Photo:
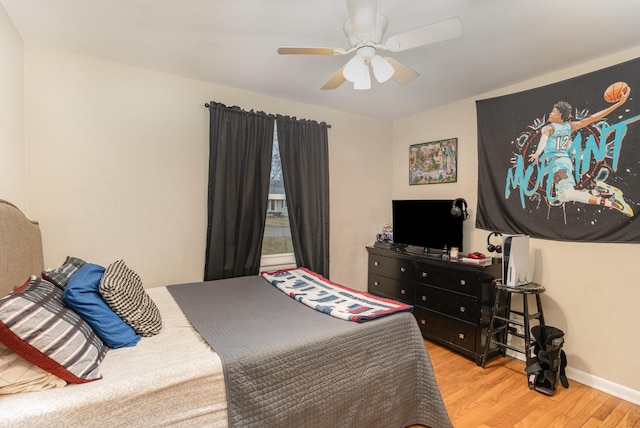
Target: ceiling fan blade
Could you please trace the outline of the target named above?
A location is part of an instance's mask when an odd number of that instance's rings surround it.
[[[346,81],[343,74],[344,67],[343,65],[321,88],[322,90],[326,90],[335,89],[340,86],[340,85]]]
[[[392,79],[397,83],[402,85],[406,84],[410,82],[419,76],[419,73],[418,73],[409,67],[404,65],[390,57],[386,57],[386,58],[394,69],[394,73]]]
[[[351,23],[351,34],[361,41],[367,41],[375,39],[376,29],[377,5],[377,0],[347,0],[347,4]]]
[[[453,18],[441,21],[413,30],[395,35],[388,38],[383,48],[392,52],[396,52],[460,37],[462,32],[462,25],[459,16]]]
[[[322,48],[300,47],[280,47],[277,52],[282,55],[289,54],[295,54],[318,55],[343,55],[347,52],[341,48]]]

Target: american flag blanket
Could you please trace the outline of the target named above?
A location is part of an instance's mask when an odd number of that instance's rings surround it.
[[[357,322],[362,322],[399,312],[409,312],[413,311],[413,306],[389,299],[374,296],[368,293],[356,291],[347,287],[332,282],[318,274],[303,268],[260,273],[263,277],[273,285],[294,299],[314,309],[341,319]]]

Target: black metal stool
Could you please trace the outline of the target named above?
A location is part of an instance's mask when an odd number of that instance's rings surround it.
[[[531,358],[531,349],[532,345],[530,320],[537,319],[541,326],[545,326],[540,294],[545,291],[544,286],[532,282],[527,284],[515,286],[507,286],[499,280],[495,281],[496,293],[491,319],[487,334],[481,365],[484,368],[491,343],[497,345],[504,354],[505,348],[525,354],[527,361]],[[518,311],[511,308],[511,298],[514,293],[522,296],[522,311]],[[508,334],[524,339],[524,348],[519,348],[508,343]],[[537,308],[537,312],[529,314],[527,296],[535,295]],[[512,313],[522,317],[522,321],[510,318]],[[515,326],[520,326],[524,327],[524,333],[519,333]],[[501,298],[506,292],[506,300]],[[500,305],[500,301],[506,301],[504,305]]]

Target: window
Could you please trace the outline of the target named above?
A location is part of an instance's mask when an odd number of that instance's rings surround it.
[[[277,137],[277,130],[274,129],[274,136],[270,182],[268,208],[266,215],[266,225],[263,240],[261,256],[261,271],[267,268],[271,270],[295,267],[295,260],[291,236],[284,184],[279,148]]]

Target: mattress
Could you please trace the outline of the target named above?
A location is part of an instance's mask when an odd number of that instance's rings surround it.
[[[103,378],[90,383],[69,385],[63,388],[37,392],[0,396],[0,427],[28,427],[49,426],[82,427],[134,426],[138,427],[183,426],[227,427],[227,404],[221,359],[194,329],[165,287],[146,289],[160,310],[163,321],[163,328],[157,336],[143,338],[135,347],[109,350],[100,368]]]

